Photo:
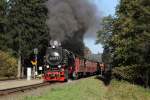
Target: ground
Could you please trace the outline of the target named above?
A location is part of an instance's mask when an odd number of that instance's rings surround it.
[[[42,94],[37,96],[27,96],[23,99],[26,100],[150,100],[150,90],[139,86],[133,85],[127,82],[123,81],[112,80],[110,84],[106,86],[101,80],[94,78],[96,77],[91,77],[89,78],[88,78],[76,81],[71,82],[61,85],[55,85],[48,90],[42,91]]]

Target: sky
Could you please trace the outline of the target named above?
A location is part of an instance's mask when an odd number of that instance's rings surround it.
[[[119,0],[91,0],[93,4],[94,3],[95,4],[98,10],[98,13],[102,14],[100,15],[103,16],[114,15],[115,13],[115,9],[117,5],[119,2]],[[103,52],[103,48],[102,45],[98,44],[99,45],[95,45],[96,38],[96,36],[94,40],[94,38],[86,38],[85,37],[84,42],[87,47],[89,47],[89,49],[93,52],[91,53],[97,54],[98,53],[102,53]]]

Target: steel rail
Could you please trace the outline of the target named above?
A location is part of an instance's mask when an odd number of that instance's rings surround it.
[[[50,83],[46,82],[42,83],[35,84],[24,86],[11,88],[5,89],[0,90],[0,96],[6,95],[19,92],[23,92],[27,90],[30,90],[35,89],[39,87],[50,85]]]

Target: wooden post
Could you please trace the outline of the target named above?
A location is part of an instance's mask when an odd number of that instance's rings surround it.
[[[22,66],[21,69],[21,78],[24,78],[24,66]]]

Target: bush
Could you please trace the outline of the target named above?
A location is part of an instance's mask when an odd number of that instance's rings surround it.
[[[150,71],[148,67],[147,66],[149,65],[142,65],[144,66],[136,65],[133,65],[129,66],[125,66],[125,67],[123,66],[119,67],[115,67],[112,72],[113,77],[115,77],[117,79],[122,80],[126,80],[130,82],[145,86],[146,87],[150,86],[150,76],[149,78],[150,74]]]
[[[9,54],[10,53],[4,52],[0,50],[0,77],[12,77],[10,76],[16,77],[17,73],[17,62],[16,58]]]
[[[139,77],[138,74],[139,76],[137,69],[138,68],[137,65],[133,65],[129,66],[124,67],[124,66],[119,67],[115,67],[112,72],[113,76],[118,79],[122,79],[127,80],[131,82],[133,82]]]

